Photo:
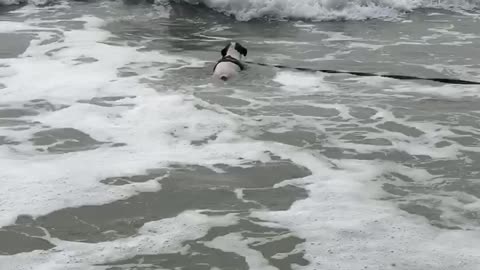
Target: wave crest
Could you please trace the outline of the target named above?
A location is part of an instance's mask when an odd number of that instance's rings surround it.
[[[318,20],[360,20],[376,18],[386,19],[391,18],[395,18],[404,13],[420,8],[435,8],[451,10],[474,10],[480,8],[480,1],[474,0],[182,0],[190,4],[202,4],[208,7],[228,15],[233,15],[237,20],[246,21],[257,18],[265,17],[286,18],[292,18]]]
[[[3,6],[13,6],[20,5],[31,4],[37,6],[46,6],[52,4],[53,4],[58,0],[0,0],[0,7]]]

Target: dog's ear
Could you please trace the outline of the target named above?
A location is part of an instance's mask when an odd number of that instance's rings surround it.
[[[247,52],[248,52],[246,48],[241,45],[240,43],[236,43],[235,46],[235,48],[241,55],[246,56],[247,56]]]
[[[221,53],[222,57],[225,57],[230,46],[230,42],[225,48],[221,50]]]

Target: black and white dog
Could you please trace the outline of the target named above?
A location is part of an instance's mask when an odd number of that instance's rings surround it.
[[[223,49],[221,51],[222,58],[218,61],[213,70],[213,77],[221,80],[226,81],[234,77],[240,71],[245,69],[245,65],[240,61],[243,55],[244,58],[247,54],[247,49],[239,43],[235,42],[231,42]]]

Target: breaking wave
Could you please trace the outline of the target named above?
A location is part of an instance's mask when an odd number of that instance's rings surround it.
[[[428,8],[432,8],[456,11],[462,11],[477,12],[480,8],[480,1],[476,0],[152,0],[147,2],[153,2],[166,5],[170,2],[181,2],[193,5],[202,5],[235,18],[240,21],[248,21],[252,19],[265,17],[285,19],[290,18],[322,21],[335,20],[395,19],[402,15],[415,9]],[[58,2],[57,0],[0,0],[0,6],[27,4],[42,6],[52,4]]]
[[[56,0],[0,0],[0,7],[3,6],[13,6],[20,5],[31,4],[37,6],[44,6],[52,4],[53,4],[58,1]]]
[[[474,0],[183,0],[190,4],[202,4],[217,11],[234,16],[237,20],[246,21],[256,18],[266,17],[283,18],[290,18],[316,20],[361,20],[377,18],[384,19],[392,19],[396,18],[400,15],[418,8],[434,8],[458,11],[472,11],[480,8],[480,1]]]

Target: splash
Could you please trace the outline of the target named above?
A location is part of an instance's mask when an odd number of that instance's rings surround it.
[[[472,11],[480,8],[480,2],[473,0],[183,0],[190,4],[201,4],[218,11],[233,16],[238,20],[243,21],[264,17],[305,19],[314,20],[361,20],[377,18],[378,19],[394,19],[409,11],[421,8],[434,8],[457,11]]]
[[[3,6],[12,6],[19,5],[30,4],[36,6],[45,6],[53,4],[57,3],[56,2],[56,0],[0,0],[0,7]]]

